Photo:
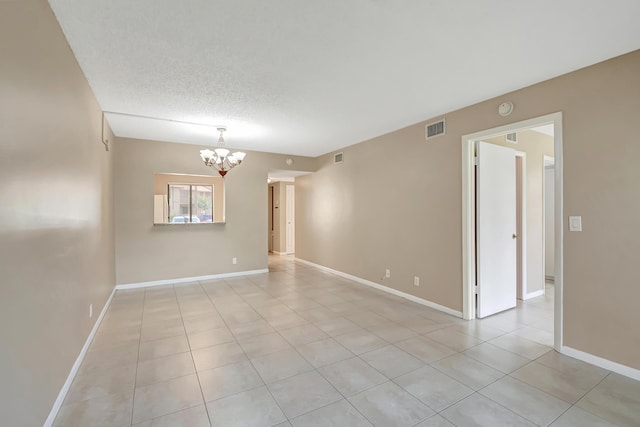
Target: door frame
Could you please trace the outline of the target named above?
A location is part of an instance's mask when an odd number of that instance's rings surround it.
[[[545,279],[545,287],[547,278],[546,271],[546,217],[546,190],[547,178],[546,171],[549,164],[553,165],[554,173],[555,176],[555,158],[550,156],[544,155],[543,158],[543,187],[542,185],[543,193],[542,201],[543,211],[543,238],[542,242],[543,252],[543,257],[542,274]],[[554,231],[555,234],[555,228]]]
[[[556,274],[554,310],[554,347],[557,351],[561,351],[563,340],[562,330],[563,312],[563,220],[562,192],[563,188],[562,129],[562,112],[557,112],[546,115],[489,129],[462,136],[462,270],[463,318],[469,320],[476,318],[475,295],[475,270],[476,266],[475,249],[475,203],[474,198],[475,176],[473,172],[474,160],[474,142],[480,140],[548,124],[554,124],[555,189],[555,248]]]
[[[285,254],[295,254],[295,185],[285,185],[285,195],[286,199],[285,204]]]
[[[527,217],[526,213],[527,205],[527,176],[526,153],[521,151],[516,150],[515,154],[516,158],[521,158],[520,179],[520,189],[516,189],[520,191],[520,218],[521,226],[519,238],[517,242],[520,250],[520,258],[519,260],[521,268],[519,280],[520,287],[517,289],[516,296],[520,295],[519,299],[526,300],[528,295],[527,288],[527,249],[526,245],[527,239],[527,229],[526,225]],[[518,178],[516,171],[516,181]]]

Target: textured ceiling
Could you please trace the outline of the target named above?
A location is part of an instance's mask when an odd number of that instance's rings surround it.
[[[106,115],[117,136],[214,145],[216,140],[215,125],[227,125],[226,144],[235,148],[313,156],[320,155],[483,100],[640,48],[640,0],[549,0],[527,1],[501,0],[327,0],[228,0],[49,0],[52,7],[103,110],[120,114]]]

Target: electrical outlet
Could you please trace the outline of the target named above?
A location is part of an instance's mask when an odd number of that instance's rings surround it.
[[[390,278],[391,276],[391,274],[390,269],[386,269],[385,274],[385,278]]]
[[[420,284],[420,278],[418,276],[414,276],[414,286],[419,286]]]
[[[92,318],[93,314],[93,307],[91,303],[89,306],[89,318]]]
[[[237,263],[237,257],[233,257],[232,260],[232,264],[236,265]]]

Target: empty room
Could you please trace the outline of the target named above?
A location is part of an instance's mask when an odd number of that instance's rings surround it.
[[[640,258],[640,25],[640,3],[635,0],[510,2],[505,0],[451,1],[330,0],[325,2],[196,0],[181,2],[66,0],[0,0],[0,424],[12,427],[415,426],[640,426],[640,274],[636,264]]]

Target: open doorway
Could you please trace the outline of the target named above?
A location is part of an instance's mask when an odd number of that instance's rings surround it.
[[[485,244],[490,234],[485,227],[484,222],[499,224],[505,221],[495,219],[502,214],[493,211],[495,204],[490,197],[485,197],[485,207],[483,224],[476,223],[476,208],[480,209],[483,202],[475,197],[483,198],[481,194],[476,194],[476,184],[483,192],[481,179],[488,183],[493,178],[492,188],[497,182],[508,180],[514,181],[504,186],[515,192],[516,151],[522,151],[526,153],[521,158],[521,167],[527,171],[521,174],[526,183],[523,187],[525,192],[523,199],[522,231],[516,232],[516,205],[515,198],[500,202],[514,219],[513,223],[507,222],[509,230],[501,230],[501,247],[493,248],[502,255],[506,247],[514,256],[492,261],[499,275],[504,276],[501,262],[507,262],[514,273],[507,274],[513,282],[507,287],[493,289],[497,296],[504,297],[505,288],[509,290],[509,303],[498,303],[497,312],[516,305],[517,296],[523,300],[545,298],[545,289],[549,289],[553,294],[549,327],[549,339],[558,350],[562,341],[561,329],[562,311],[561,193],[562,189],[561,134],[561,112],[468,135],[462,138],[463,150],[462,168],[463,178],[463,313],[464,319],[473,319],[483,312],[475,305],[483,303],[481,296],[487,297],[492,302],[491,287],[482,276],[482,269],[488,270],[492,263],[483,262],[483,251],[489,251],[483,245],[480,234],[485,233]],[[549,182],[545,178],[544,156],[554,159],[553,249],[555,286],[545,283],[547,269],[545,244],[551,243],[546,238],[544,207],[545,187]],[[510,178],[481,176],[476,183],[474,164],[478,141],[484,141],[488,157],[489,152],[498,151],[502,153],[502,161]],[[541,139],[547,138],[552,144],[547,152],[539,151],[532,152],[525,147],[525,141],[518,141],[518,136],[522,137],[540,134]],[[524,250],[520,272],[522,280],[516,297],[516,247],[521,237]],[[492,170],[497,167],[490,163],[483,170]],[[478,162],[482,162],[482,151],[479,155]],[[484,262],[488,256],[488,252],[484,252]],[[497,244],[489,238],[490,245]],[[543,130],[552,131],[545,134]],[[491,311],[484,310],[485,315]]]
[[[295,254],[295,237],[296,229],[295,224],[296,220],[295,209],[295,178],[309,173],[304,171],[278,170],[271,170],[268,174],[267,182],[268,188],[268,253],[278,255],[291,255]]]

